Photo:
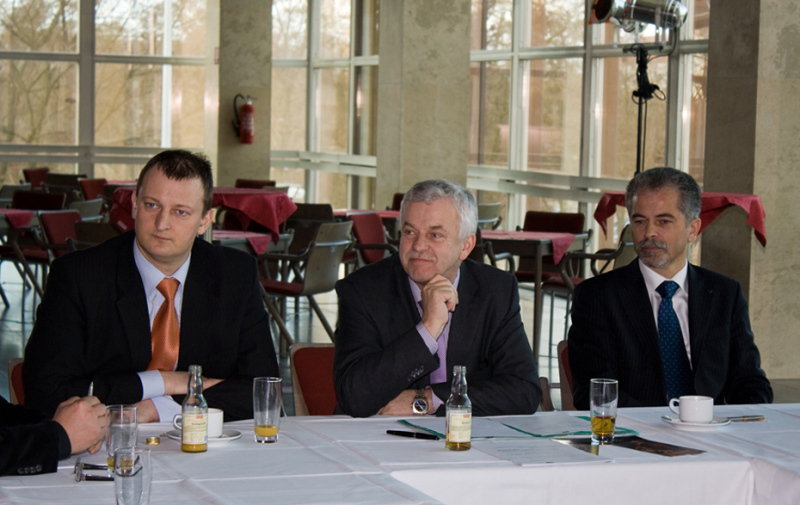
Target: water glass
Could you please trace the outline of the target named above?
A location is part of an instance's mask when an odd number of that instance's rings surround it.
[[[113,470],[116,501],[117,505],[149,505],[152,476],[151,455],[149,449],[145,448],[140,449],[127,447],[119,449],[115,452]]]
[[[254,379],[253,388],[254,432],[254,438],[257,443],[273,443],[277,441],[280,421],[281,407],[282,402],[281,379],[274,377],[259,377]]]
[[[107,462],[110,471],[113,469],[115,451],[121,448],[135,447],[137,443],[138,428],[137,421],[137,412],[136,407],[123,405],[107,405],[108,417],[106,436]]]
[[[617,410],[618,394],[618,381],[614,379],[595,378],[590,381],[590,403],[592,438],[592,442],[601,445],[613,442]]]

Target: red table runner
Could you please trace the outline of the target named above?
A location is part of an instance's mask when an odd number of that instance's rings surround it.
[[[335,217],[343,218],[350,214],[359,213],[368,213],[373,212],[378,214],[381,219],[388,218],[399,218],[400,211],[394,210],[373,210],[351,209],[352,210],[344,209],[337,209],[333,211]]]
[[[5,216],[11,226],[15,229],[23,227],[27,227],[30,223],[34,215],[33,211],[18,209],[0,209],[0,215]]]
[[[753,228],[755,235],[762,246],[766,246],[765,213],[760,197],[754,195],[729,193],[703,192],[701,196],[702,200],[702,208],[700,214],[701,224],[700,233],[713,222],[723,211],[733,206],[741,207],[748,215],[747,223]],[[600,225],[607,237],[607,219],[616,213],[616,206],[625,206],[625,193],[621,191],[605,192],[600,200],[594,213],[594,218]]]
[[[212,207],[221,206],[236,210],[241,212],[240,221],[245,220],[242,224],[245,229],[251,220],[264,226],[270,230],[273,242],[277,243],[279,238],[280,224],[284,222],[297,208],[287,194],[281,191],[245,188],[236,188],[220,187],[214,189]],[[131,196],[136,188],[130,187],[122,187],[115,190],[112,198],[113,204],[110,214],[111,222],[124,232],[133,228],[132,205]]]
[[[484,240],[521,240],[519,241],[549,239],[552,243],[554,262],[558,264],[575,239],[575,235],[567,233],[554,233],[526,231],[481,230],[481,235]]]

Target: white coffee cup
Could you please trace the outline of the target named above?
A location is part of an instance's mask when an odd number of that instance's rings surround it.
[[[208,408],[208,438],[218,438],[222,436],[223,432],[223,420],[224,414],[221,409],[213,408]],[[176,414],[173,419],[173,426],[179,430],[182,428],[182,414]]]
[[[706,396],[699,396],[691,395],[689,396],[682,396],[678,399],[674,398],[669,401],[669,408],[676,414],[678,414],[682,422],[701,423],[710,423],[713,419],[713,407],[714,403],[713,398]]]

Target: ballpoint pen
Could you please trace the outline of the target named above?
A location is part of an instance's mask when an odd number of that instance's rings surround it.
[[[428,440],[439,440],[439,437],[437,435],[425,433],[404,431],[396,430],[387,430],[386,433],[392,435],[413,438]]]
[[[93,396],[93,391],[94,385],[93,381],[89,384],[88,395],[86,396]]]

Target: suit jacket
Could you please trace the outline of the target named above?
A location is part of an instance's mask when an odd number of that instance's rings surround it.
[[[619,406],[659,406],[667,404],[666,389],[656,323],[644,280],[637,260],[627,266],[582,282],[575,290],[572,317],[573,324],[569,334],[569,359],[573,380],[573,394],[575,407],[585,410],[589,408],[589,383],[591,378],[614,378],[619,380]],[[772,389],[760,365],[760,357],[750,326],[747,306],[739,282],[699,267],[688,265],[688,312],[692,371],[695,394],[713,397],[716,404],[733,403],[767,403],[772,401]]]
[[[27,405],[52,415],[59,403],[73,396],[84,396],[93,380],[95,395],[105,404],[130,404],[142,400],[142,387],[137,372],[146,370],[151,358],[150,326],[145,291],[133,256],[134,232],[129,232],[90,249],[65,255],[54,262],[32,334],[26,348],[23,376]],[[180,351],[176,370],[185,371],[190,364],[201,364],[203,376],[225,379],[222,383],[203,391],[209,406],[223,409],[227,420],[252,418],[252,377],[279,375],[267,317],[260,295],[258,271],[254,259],[248,255],[230,248],[213,246],[198,238],[194,244],[184,288],[180,329]]]
[[[372,415],[406,389],[423,388],[430,384],[429,374],[439,366],[437,355],[432,355],[416,328],[421,319],[409,285],[409,281],[398,256],[394,256],[360,269],[336,283],[339,304],[334,371],[336,391],[341,410],[352,416],[363,417]],[[493,267],[467,260],[460,266],[459,302],[452,316],[447,351],[447,382],[432,385],[433,392],[444,401],[449,398],[453,365],[466,365],[469,393],[475,416],[534,413],[541,399],[537,368],[521,321],[517,284],[514,277]],[[444,415],[444,405],[436,414]]]
[[[10,405],[4,398],[0,397],[0,475],[23,475],[56,472],[58,460],[69,456],[71,449],[68,437],[62,426],[54,421],[46,419],[41,413],[19,405]]]

